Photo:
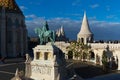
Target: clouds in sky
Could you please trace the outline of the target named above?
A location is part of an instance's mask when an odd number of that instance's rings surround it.
[[[94,4],[89,7],[94,8],[100,7],[99,6],[99,4]]]
[[[30,36],[34,36],[35,35],[34,30],[34,28],[38,27],[42,27],[44,22],[47,20],[49,25],[50,29],[56,30],[57,29],[61,26],[64,26],[65,32],[68,37],[72,39],[76,39],[77,35],[77,34],[80,30],[84,9],[88,14],[88,19],[92,32],[94,33],[95,39],[120,39],[119,34],[120,36],[120,31],[119,33],[120,27],[120,14],[120,10],[118,6],[119,6],[120,1],[118,0],[117,1],[111,0],[68,0],[51,0],[34,0],[36,1],[30,0],[16,0],[26,17],[26,22],[28,30]]]
[[[105,17],[108,19],[117,19],[117,16],[115,15],[109,15]]]
[[[72,4],[72,6],[77,6],[81,4],[81,0],[75,0]]]
[[[24,16],[26,17],[26,19],[32,18],[33,19],[37,18],[37,16],[33,14],[29,15]]]
[[[57,30],[59,27],[64,26],[64,29],[67,36],[68,37],[71,39],[74,39],[75,40],[77,36],[77,33],[80,31],[81,23],[82,20],[73,20],[69,18],[65,18],[59,17],[55,18],[47,19],[44,17],[38,17],[32,14],[33,15],[29,15],[25,17],[28,18],[32,18],[31,20],[27,20],[26,22],[28,30],[29,35],[32,36],[36,36],[34,32],[34,29],[37,27],[42,27],[44,22],[47,20],[49,25],[49,28],[52,30]],[[120,23],[114,22],[98,21],[94,19],[89,18],[89,24],[91,29],[94,34],[96,40],[101,39],[119,39],[119,36],[117,35],[120,35],[120,33],[116,32],[119,28],[120,30]]]
[[[28,9],[28,8],[24,6],[20,6],[20,9],[23,11],[27,9]]]

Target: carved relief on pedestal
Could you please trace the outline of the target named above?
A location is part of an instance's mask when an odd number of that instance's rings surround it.
[[[46,75],[51,75],[51,73],[52,67],[50,66],[45,65],[41,65],[35,64],[36,65],[32,65],[31,68],[33,73],[38,73],[43,75],[48,74]]]

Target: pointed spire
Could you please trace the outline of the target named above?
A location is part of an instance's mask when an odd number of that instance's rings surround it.
[[[61,34],[61,31],[62,30],[58,29],[58,38]]]
[[[86,11],[84,11],[84,15],[81,27],[80,34],[92,34],[92,32],[90,30],[89,25],[86,14]]]
[[[64,30],[62,25],[60,31],[61,31],[61,35],[64,36]]]

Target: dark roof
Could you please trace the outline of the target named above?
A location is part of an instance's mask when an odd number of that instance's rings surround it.
[[[6,12],[17,13],[24,14],[22,12],[15,1],[16,0],[0,0],[0,8],[5,7],[6,11]]]

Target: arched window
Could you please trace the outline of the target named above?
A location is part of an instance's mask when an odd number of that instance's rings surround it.
[[[90,53],[90,57],[91,59],[95,59],[95,55],[94,52],[91,51]]]
[[[100,57],[97,53],[96,56],[96,64],[100,64]]]
[[[70,51],[68,53],[68,59],[73,59],[73,53],[74,52]]]
[[[81,38],[81,43],[84,43],[84,38]]]

